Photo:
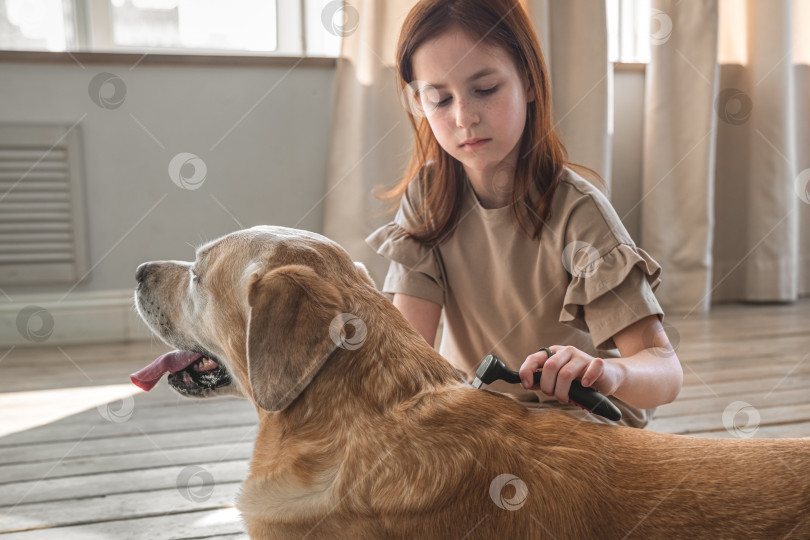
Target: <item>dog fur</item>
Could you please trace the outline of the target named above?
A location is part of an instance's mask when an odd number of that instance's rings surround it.
[[[204,397],[232,394],[250,399],[258,410],[259,426],[248,478],[244,482],[237,504],[252,539],[545,538],[810,538],[810,439],[704,439],[582,421],[561,411],[529,410],[508,395],[471,388],[462,374],[432,349],[341,247],[320,235],[288,228],[261,226],[231,234],[202,246],[195,262],[161,261],[149,263],[136,292],[137,310],[157,335],[174,347],[203,353],[227,368],[232,384],[203,392]]]

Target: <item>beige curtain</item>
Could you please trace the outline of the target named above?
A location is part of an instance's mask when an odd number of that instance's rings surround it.
[[[374,190],[380,186],[391,187],[404,173],[410,154],[412,142],[411,130],[404,107],[400,103],[394,66],[396,42],[402,22],[413,4],[413,0],[344,0],[348,20],[357,17],[357,29],[348,29],[343,36],[341,55],[337,62],[330,152],[328,169],[324,221],[324,234],[341,244],[357,260],[363,261],[378,284],[382,283],[389,264],[364,243],[365,237],[391,217],[383,213],[387,205],[374,198]]]
[[[611,161],[611,141],[608,134],[614,131],[609,125],[612,108],[613,72],[607,58],[607,27],[605,2],[598,0],[524,0],[541,43],[551,79],[555,127],[568,152],[570,161],[592,168],[610,185]]]
[[[640,242],[665,269],[666,276],[656,294],[667,309],[688,314],[707,310],[713,301],[792,301],[810,292],[810,106],[810,38],[806,37],[810,18],[810,0],[705,0],[698,2],[652,0],[652,59],[647,68],[644,122],[642,225]]]
[[[404,108],[400,103],[394,66],[395,47],[402,23],[415,0],[345,0],[346,20],[357,20],[357,25],[344,30],[342,54],[338,61],[323,233],[342,244],[355,259],[365,262],[378,284],[382,282],[389,264],[365,245],[364,238],[392,216],[383,212],[384,206],[372,196],[374,188],[381,185],[390,187],[404,173],[412,146],[411,130]],[[573,161],[591,167],[608,180],[610,168],[608,129],[610,72],[606,55],[607,45],[605,6],[603,2],[591,0],[524,0],[537,30],[550,71],[554,109],[557,127]]]

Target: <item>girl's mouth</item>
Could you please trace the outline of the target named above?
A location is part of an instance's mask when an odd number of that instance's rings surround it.
[[[480,148],[492,140],[490,139],[473,139],[462,144],[462,148],[475,149]]]

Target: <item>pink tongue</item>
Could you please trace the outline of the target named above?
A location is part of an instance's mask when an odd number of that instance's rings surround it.
[[[137,386],[146,391],[151,390],[159,381],[166,372],[173,373],[182,370],[203,357],[201,354],[182,350],[174,350],[159,357],[149,365],[138,371],[130,375],[131,381]]]

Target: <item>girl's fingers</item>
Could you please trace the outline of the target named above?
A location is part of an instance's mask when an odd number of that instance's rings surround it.
[[[560,403],[568,403],[571,401],[569,395],[570,390],[573,380],[577,378],[587,367],[587,361],[580,358],[574,357],[564,366],[561,369],[558,373],[554,388],[554,396]]]
[[[550,358],[543,349],[527,357],[519,372],[523,387],[532,390],[539,390],[549,396],[553,396],[561,403],[570,403],[569,392],[573,380],[581,377],[583,386],[591,386],[602,376],[604,369],[604,362],[598,358],[593,358],[572,346],[551,346],[553,354]],[[533,381],[534,372],[542,367],[542,373],[539,384],[535,385]]]
[[[535,385],[533,379],[534,372],[542,368],[549,357],[545,351],[542,350],[538,352],[528,356],[521,367],[519,371],[522,386],[527,389],[535,390],[540,389],[540,385]],[[556,354],[556,350],[557,346],[551,346],[550,349]]]
[[[582,385],[586,387],[590,387],[601,377],[604,372],[604,361],[600,358],[594,358],[582,376],[581,381]]]
[[[542,362],[534,354],[527,357],[519,371],[522,386],[527,389],[539,389],[539,385],[534,385],[533,374],[542,366]]]
[[[558,350],[554,351],[554,355],[545,361],[540,383],[540,390],[547,395],[554,395],[561,402],[566,403],[568,390],[570,383],[560,379],[560,372],[574,357],[575,348],[571,347],[562,347]],[[566,371],[577,368],[576,364],[566,367]],[[558,389],[558,385],[561,385]]]

